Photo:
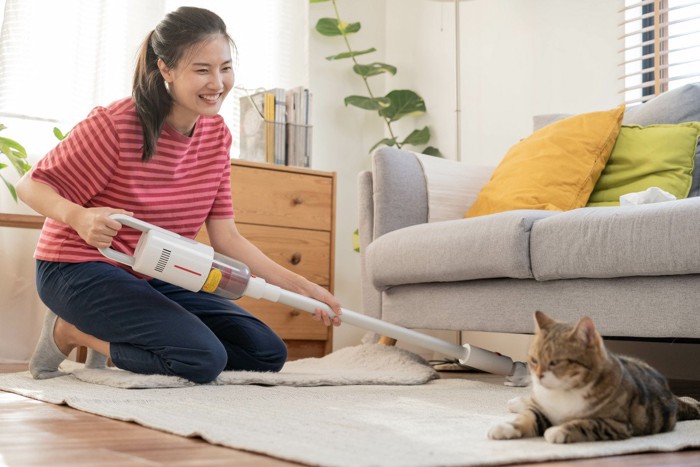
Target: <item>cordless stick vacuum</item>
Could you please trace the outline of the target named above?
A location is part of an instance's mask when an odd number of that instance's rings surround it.
[[[112,219],[143,232],[138,242],[133,257],[110,248],[99,249],[104,256],[131,267],[134,271],[181,287],[194,292],[201,291],[218,295],[228,299],[235,300],[243,296],[281,303],[312,314],[318,309],[324,309],[332,319],[335,315],[329,305],[314,299],[285,290],[253,275],[245,264],[215,252],[212,247],[184,237],[151,224],[123,214],[112,214]],[[458,359],[459,364],[507,377],[506,385],[525,386],[529,381],[528,369],[523,362],[514,362],[508,357],[467,344],[460,346],[346,309],[342,309],[342,321],[383,335],[428,349]]]

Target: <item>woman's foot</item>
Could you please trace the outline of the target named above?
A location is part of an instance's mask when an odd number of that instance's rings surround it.
[[[60,344],[55,340],[55,335],[63,337],[63,333],[56,333],[66,322],[60,319],[51,311],[47,310],[39,340],[29,363],[29,368],[30,372],[35,379],[46,379],[65,375],[66,373],[58,370],[59,365],[65,360],[71,349],[66,339],[60,339]]]

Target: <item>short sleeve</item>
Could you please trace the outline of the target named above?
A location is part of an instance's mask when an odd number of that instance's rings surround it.
[[[97,106],[89,116],[74,127],[67,138],[60,143],[37,163],[32,173],[33,180],[47,184],[63,197],[78,204],[83,205],[104,189],[113,175],[119,156],[119,139],[114,125],[110,118],[106,109]]]

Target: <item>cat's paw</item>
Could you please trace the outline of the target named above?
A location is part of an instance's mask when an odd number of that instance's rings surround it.
[[[509,423],[500,423],[502,424],[495,425],[490,428],[487,434],[488,438],[494,440],[498,440],[515,439],[522,438],[523,435],[522,432]]]
[[[510,412],[518,414],[522,413],[528,408],[527,401],[527,397],[523,396],[519,396],[509,400],[507,403],[507,407]]]
[[[570,438],[567,430],[559,426],[554,426],[547,429],[544,434],[544,437],[547,442],[555,444],[563,444],[571,442],[569,438]]]

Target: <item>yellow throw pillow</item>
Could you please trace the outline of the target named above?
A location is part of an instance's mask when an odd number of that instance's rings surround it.
[[[620,130],[624,109],[623,105],[615,109],[578,115],[564,119],[542,128],[512,147],[495,170],[489,182],[482,188],[475,202],[464,216],[471,217],[518,209],[533,209],[565,211],[585,206],[592,191],[610,155]]]

